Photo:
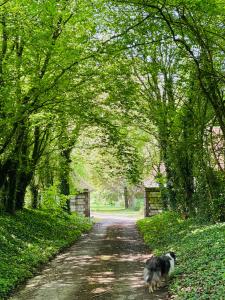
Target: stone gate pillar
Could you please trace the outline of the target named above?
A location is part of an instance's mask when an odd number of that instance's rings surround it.
[[[71,198],[70,202],[70,206],[71,212],[75,212],[74,211],[86,217],[90,217],[90,192],[88,189],[84,189],[84,191],[80,193],[72,198]]]
[[[161,194],[160,189],[157,187],[147,187],[145,188],[144,201],[144,215],[145,217],[149,217],[157,214],[162,212],[163,206],[162,207]]]

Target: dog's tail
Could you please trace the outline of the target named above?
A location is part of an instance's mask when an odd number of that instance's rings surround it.
[[[144,281],[147,283],[151,282],[151,281],[153,277],[153,272],[149,269],[146,267],[144,269]]]

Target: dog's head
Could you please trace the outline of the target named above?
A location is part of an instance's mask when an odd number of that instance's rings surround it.
[[[166,256],[170,257],[169,258],[174,260],[175,261],[176,261],[176,257],[175,253],[170,251],[171,252],[166,253]]]

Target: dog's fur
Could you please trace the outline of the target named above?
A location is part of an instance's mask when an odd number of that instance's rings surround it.
[[[161,286],[163,280],[167,281],[170,274],[174,269],[176,257],[174,252],[169,252],[165,254],[165,255],[157,257],[153,257],[147,260],[144,269],[144,279],[146,283],[149,287],[149,292],[153,292],[156,288]]]

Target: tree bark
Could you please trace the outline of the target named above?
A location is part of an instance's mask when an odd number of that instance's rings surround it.
[[[38,185],[36,184],[35,183],[33,179],[30,184],[30,189],[32,196],[31,201],[31,205],[32,209],[37,209],[39,204],[38,202],[39,198]]]
[[[72,149],[70,148],[68,149],[63,149],[61,152],[61,165],[62,165],[60,177],[60,194],[67,196],[71,195],[70,194],[70,186],[69,182],[70,164],[71,160],[70,157],[71,151]],[[69,214],[70,212],[70,201],[68,198],[66,201],[65,212],[66,210]]]
[[[124,199],[125,209],[128,209],[129,207],[129,202],[128,193],[128,189],[125,185],[124,190]]]
[[[15,201],[16,194],[16,190],[17,172],[17,164],[15,161],[11,161],[11,163],[9,167],[8,174],[6,174],[7,180],[6,178],[5,187],[5,211],[11,214],[15,214],[15,210],[16,200]]]
[[[21,174],[20,171],[17,177],[16,188],[15,202],[16,200],[16,210],[22,210],[24,206],[25,200],[25,198],[26,190],[31,181],[33,173],[31,172],[28,174],[27,174],[23,172]]]

